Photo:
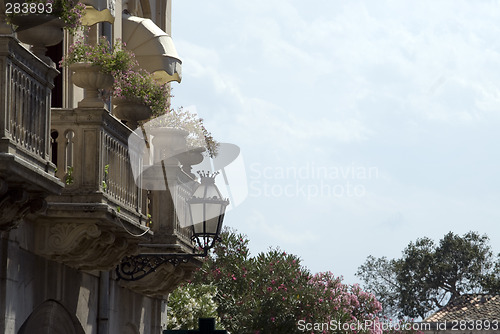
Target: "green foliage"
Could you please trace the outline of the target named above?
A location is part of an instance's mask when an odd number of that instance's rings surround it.
[[[442,307],[462,294],[478,292],[500,293],[500,278],[499,274],[500,262],[500,254],[495,263],[489,242],[489,238],[485,235],[480,235],[476,232],[470,232],[462,236],[449,232],[437,244],[428,238],[422,238],[410,243],[404,250],[402,258],[389,261],[385,258],[376,259],[372,256],[368,257],[364,265],[359,267],[357,275],[364,281],[366,289],[376,295],[387,310],[386,314],[403,316],[424,318],[430,313],[438,308]]]
[[[65,176],[65,181],[66,185],[70,185],[74,183],[74,179],[72,173],[73,175],[73,167],[71,166],[67,166],[67,172]]]
[[[152,74],[142,69],[131,69],[133,68],[123,71],[118,71],[113,73],[114,78],[113,95],[114,98],[123,99],[129,99],[140,103],[150,107],[154,116],[164,115],[170,111],[170,90],[168,84],[161,84],[156,81]]]
[[[10,18],[20,15],[26,15],[31,13],[36,14],[46,13],[60,18],[64,22],[65,26],[64,28],[74,35],[77,30],[81,25],[82,18],[85,13],[85,5],[81,2],[77,0],[28,0],[20,1],[19,0],[10,2],[14,4],[12,13],[6,15]],[[20,3],[18,8],[16,3]]]
[[[398,317],[399,305],[398,301],[399,285],[397,282],[397,273],[396,268],[397,264],[397,260],[390,260],[385,257],[377,258],[370,255],[364,264],[360,266],[356,274],[358,276],[365,282],[365,286],[376,296],[378,301],[383,305],[383,312],[386,316],[395,318]]]
[[[109,174],[109,164],[106,164],[104,167],[104,180],[102,182],[102,187],[104,191],[106,191],[108,187],[107,182]]]
[[[97,66],[100,66],[103,72],[112,74],[118,72],[127,71],[138,65],[132,52],[125,49],[121,40],[117,40],[113,47],[106,37],[101,37],[96,44],[89,44],[85,42],[86,37],[81,35],[69,48],[68,53],[66,53],[60,62],[60,66],[68,66],[75,63],[90,63]]]
[[[216,324],[218,324],[217,307],[213,299],[217,292],[217,288],[212,285],[199,285],[195,286],[187,284],[177,289],[169,295],[168,300],[169,307],[168,312],[169,316],[167,324],[167,329],[198,329],[198,318],[216,318]]]
[[[140,69],[137,61],[133,53],[125,49],[124,43],[118,39],[113,46],[105,37],[101,37],[97,44],[89,44],[85,42],[87,36],[82,36],[71,45],[68,52],[63,58],[60,63],[61,66],[68,66],[75,63],[90,63],[101,67],[102,71],[113,75],[114,79],[113,93],[113,97],[119,99],[127,99],[141,103],[151,108],[152,112],[156,116],[162,115],[170,111],[170,90],[168,84],[161,84],[156,81],[152,74],[143,69]]]
[[[81,19],[85,12],[85,5],[77,0],[53,0],[53,13],[64,21],[66,25],[65,28],[73,35],[81,25]],[[38,2],[48,2],[45,0],[35,0]]]
[[[498,261],[494,264],[494,268],[488,273],[485,273],[482,280],[482,285],[485,291],[486,292],[490,294],[495,294],[500,293],[500,254],[498,254]]]
[[[222,234],[222,242],[217,245],[213,253],[205,262],[202,269],[198,271],[190,285],[190,291],[195,291],[200,287],[208,285],[216,288],[216,293],[212,299],[217,306],[217,313],[220,318],[221,327],[232,333],[266,333],[281,334],[304,333],[298,324],[321,322],[328,323],[332,321],[344,324],[353,324],[355,329],[358,321],[371,320],[375,323],[380,323],[376,315],[382,308],[373,295],[365,292],[357,285],[347,285],[342,283],[342,279],[328,272],[312,275],[300,262],[300,258],[277,249],[272,249],[251,258],[248,246],[249,241],[245,236],[226,229]],[[379,333],[373,327],[365,330],[348,331],[345,333]],[[171,307],[176,318],[179,311],[174,308],[184,308],[181,303]]]
[[[189,133],[186,139],[188,147],[205,147],[210,157],[214,157],[217,155],[219,144],[205,127],[203,123],[203,119],[200,118],[195,114],[181,107],[177,109],[172,109],[164,115],[148,122],[151,126],[158,127],[169,127],[181,129],[188,131]]]
[[[101,37],[97,44],[92,45],[85,42],[86,37],[82,36],[71,45],[68,52],[60,62],[60,66],[67,66],[77,63],[89,63],[101,67],[102,71],[113,75],[114,80],[113,89],[111,94],[115,101],[122,100],[128,100],[142,104],[151,108],[154,119],[152,125],[183,129],[189,132],[187,143],[189,147],[205,147],[210,157],[216,157],[219,144],[203,124],[203,120],[196,115],[181,108],[175,110],[171,108],[170,102],[171,94],[169,85],[158,83],[152,74],[143,69],[140,69],[133,53],[125,49],[125,45],[120,40],[116,41],[113,47],[105,37]],[[106,191],[107,185],[103,181],[103,187]],[[110,93],[104,94],[109,97]]]

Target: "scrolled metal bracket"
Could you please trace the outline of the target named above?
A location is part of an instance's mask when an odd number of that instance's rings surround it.
[[[130,281],[137,281],[156,271],[157,268],[166,263],[169,263],[176,266],[182,263],[187,263],[191,258],[200,257],[206,257],[208,254],[208,249],[201,253],[190,254],[182,253],[147,254],[141,254],[134,256],[128,256],[123,259],[119,265],[117,265],[116,270],[117,280]]]

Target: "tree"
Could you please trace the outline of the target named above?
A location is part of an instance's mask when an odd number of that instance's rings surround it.
[[[181,289],[177,289],[169,295],[168,302],[168,314],[167,329],[177,330],[183,327],[188,328],[196,328],[198,325],[198,318],[216,318],[217,325],[219,322],[217,318],[217,306],[213,298],[217,292],[216,287],[212,285],[200,285],[196,286],[192,285],[186,285]]]
[[[397,275],[395,267],[398,263],[394,260],[390,260],[385,257],[377,258],[370,255],[364,264],[359,267],[357,274],[364,281],[366,286],[370,288],[372,293],[376,296],[378,301],[382,304],[383,308],[384,314],[390,317],[397,317],[399,305],[397,299],[399,288],[397,281]]]
[[[489,273],[485,274],[483,279],[483,283],[482,285],[484,286],[485,292],[492,294],[498,293],[500,290],[500,260],[498,261],[495,264],[495,266],[493,270]],[[499,258],[500,259],[500,253],[498,256]]]
[[[365,283],[365,288],[376,296],[382,303],[385,313],[391,316],[401,316],[425,318],[430,312],[442,307],[464,293],[483,292],[496,293],[500,291],[500,278],[498,272],[500,265],[500,255],[495,263],[487,235],[480,235],[476,232],[470,232],[462,236],[450,232],[443,237],[437,245],[430,238],[422,238],[410,243],[404,250],[402,258],[388,261],[385,257],[377,259],[372,256],[367,257],[366,263],[359,267],[357,274]]]
[[[250,256],[247,237],[227,229],[222,235],[222,240],[200,270],[196,274],[191,283],[174,292],[178,293],[187,287],[192,290],[198,287],[209,286],[214,287],[213,300],[217,306],[217,314],[220,319],[221,327],[232,333],[259,334],[325,333],[334,331],[333,326],[346,326],[338,333],[383,333],[377,326],[380,322],[377,316],[382,307],[373,294],[365,292],[357,285],[349,285],[342,283],[342,279],[329,272],[320,273],[313,275],[302,264],[298,257],[278,249],[271,249],[254,257]],[[359,324],[370,320],[371,327],[359,328]],[[320,327],[307,328],[306,324],[315,324]],[[172,313],[179,314],[183,312],[172,308]],[[395,333],[395,331],[385,331],[384,333]],[[183,305],[176,305],[178,309]]]

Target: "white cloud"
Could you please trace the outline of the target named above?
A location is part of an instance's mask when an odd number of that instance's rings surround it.
[[[322,199],[312,207],[300,202],[293,202],[293,209],[277,211],[253,202],[232,212],[243,219],[237,223],[245,233],[244,221],[253,219],[258,242],[273,245],[280,242],[297,245],[300,241],[285,222],[298,218],[298,213],[308,214],[307,224],[311,231],[346,232],[355,229],[360,247],[354,261],[363,260],[368,253],[392,250],[395,257],[416,233],[440,237],[442,232],[452,229],[461,232],[480,221],[477,227],[498,239],[496,174],[500,161],[493,153],[494,143],[500,140],[497,129],[500,125],[500,16],[500,1],[399,1],[336,1],[316,0],[308,2],[273,0],[207,2],[195,1],[200,14],[193,13],[191,4],[178,1],[173,4],[195,18],[174,26],[176,47],[183,58],[184,83],[174,90],[174,103],[194,104],[215,136],[245,147],[244,156],[264,164],[282,165],[305,161],[319,161],[326,166],[339,161],[357,161],[378,166],[386,178],[372,181],[364,199]],[[336,247],[341,250],[352,245],[352,240],[340,239]],[[328,253],[327,245],[316,244],[319,252]],[[324,259],[311,256],[318,266],[324,265]],[[346,266],[335,270],[350,277]],[[312,232],[306,239],[313,243],[316,235]],[[174,7],[174,17],[180,12]],[[473,167],[481,171],[472,173]]]

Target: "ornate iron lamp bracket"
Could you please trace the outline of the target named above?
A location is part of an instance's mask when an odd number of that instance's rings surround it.
[[[145,254],[141,254],[134,256],[126,256],[116,268],[117,280],[134,281],[139,280],[156,271],[157,268],[166,263],[169,263],[176,266],[182,263],[187,263],[191,258],[200,257],[206,257],[208,254],[208,248],[202,253],[189,254],[183,253]]]
[[[201,183],[187,202],[191,218],[192,232],[192,242],[197,244],[204,253],[143,253],[133,256],[128,256],[123,259],[116,269],[118,280],[131,281],[139,280],[156,271],[157,268],[166,263],[176,266],[182,263],[187,263],[191,258],[200,257],[207,257],[209,249],[215,247],[215,242],[218,241],[226,208],[229,203],[228,199],[223,199],[222,195],[215,185],[215,178],[218,173],[205,173],[200,173]],[[143,246],[154,247],[162,246],[161,244],[149,244]]]

